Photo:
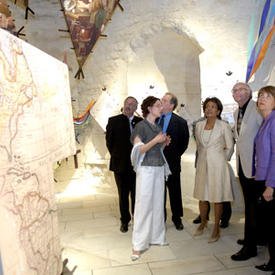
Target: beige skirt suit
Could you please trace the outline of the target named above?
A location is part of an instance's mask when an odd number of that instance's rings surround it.
[[[196,124],[195,134],[196,138],[198,154],[194,192],[194,197],[199,200],[213,202],[233,201],[233,190],[231,184],[229,166],[228,162],[233,154],[234,146],[232,132],[229,124],[221,120],[217,119],[213,128],[205,139],[204,130],[206,124],[206,120],[201,121]]]

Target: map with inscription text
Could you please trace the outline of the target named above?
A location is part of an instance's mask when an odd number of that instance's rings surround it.
[[[57,215],[53,185],[53,163],[75,153],[75,143],[68,71],[67,66],[61,62],[5,31],[0,28],[0,226],[1,230],[0,239],[0,251],[4,275],[18,274],[23,275],[60,275],[62,266],[59,239]]]

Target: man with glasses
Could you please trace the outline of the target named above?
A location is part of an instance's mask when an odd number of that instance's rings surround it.
[[[237,243],[243,246],[241,250],[235,254],[231,256],[231,259],[235,261],[243,261],[248,259],[257,255],[257,242],[259,238],[259,235],[256,228],[257,204],[256,188],[254,180],[252,177],[252,165],[254,137],[255,137],[261,123],[262,119],[256,108],[256,104],[252,99],[252,91],[248,84],[239,82],[232,88],[232,94],[234,99],[238,104],[238,108],[234,114],[234,122],[235,120],[234,132],[236,140],[236,154],[237,170],[244,197],[245,211],[245,215],[244,240],[238,240]]]
[[[178,105],[178,101],[176,96],[171,93],[166,93],[163,97],[161,101],[162,103],[163,113],[159,121],[159,123],[164,131],[161,131],[171,137],[171,143],[165,147],[164,152],[165,157],[169,165],[172,174],[168,178],[166,185],[168,189],[169,193],[170,203],[172,214],[172,220],[177,230],[183,230],[184,227],[182,223],[181,218],[183,215],[183,211],[181,191],[181,183],[180,179],[181,165],[181,156],[187,148],[189,141],[189,132],[187,122],[182,118],[174,113],[173,112]],[[166,190],[165,192],[165,205],[166,203]],[[166,217],[166,207],[165,209],[165,219]]]
[[[129,211],[129,193],[131,196],[131,211],[133,216],[134,211],[135,195],[135,185],[136,175],[131,164],[130,156],[132,148],[132,144],[130,141],[131,132],[137,123],[143,119],[134,115],[134,113],[137,109],[138,101],[133,97],[130,96],[125,99],[122,114],[115,116],[109,118],[106,130],[106,145],[111,156],[110,163],[110,170],[114,172],[115,181],[118,189],[120,213],[121,217],[120,218],[121,222],[120,231],[124,233],[128,231],[128,224],[131,219],[131,215]]]

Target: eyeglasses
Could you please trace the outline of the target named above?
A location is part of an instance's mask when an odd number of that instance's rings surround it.
[[[232,90],[232,92],[233,94],[238,92],[239,91],[248,90],[248,89],[244,87],[239,87],[241,88],[236,88]]]

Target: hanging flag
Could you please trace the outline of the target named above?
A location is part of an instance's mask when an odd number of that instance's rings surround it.
[[[256,72],[263,60],[267,51],[269,45],[272,37],[274,33],[275,29],[275,22],[274,20],[274,24],[268,35],[263,44],[259,52],[257,59],[255,63],[252,71],[248,80],[252,77],[252,75]]]
[[[269,1],[271,0],[267,0],[265,3],[261,18],[261,22],[260,24],[258,38],[254,46],[248,62],[247,69],[246,78],[246,82],[248,82],[252,76],[257,70],[262,62],[264,58],[271,40],[274,33],[274,28],[275,28],[274,24],[275,14],[275,0]]]
[[[8,31],[12,34],[16,34],[16,31],[14,22],[10,11],[7,3],[6,0],[0,0],[0,27]]]
[[[255,41],[256,33],[255,27],[257,23],[256,13],[258,9],[257,5],[256,7],[255,5],[255,9],[252,16],[249,31],[248,47],[247,56],[247,62],[248,62],[252,52]]]
[[[101,34],[110,18],[115,8],[119,1],[113,0],[60,0],[61,4],[67,24],[79,66],[79,69],[75,77],[80,78],[80,73],[84,77],[83,73],[82,68],[88,56],[92,50],[97,40]]]
[[[82,114],[78,115],[75,117],[73,117],[73,120],[74,124],[79,125],[80,125],[86,122],[90,114],[90,111],[93,106],[94,105],[96,101],[94,100],[92,100],[89,104],[86,109]]]

